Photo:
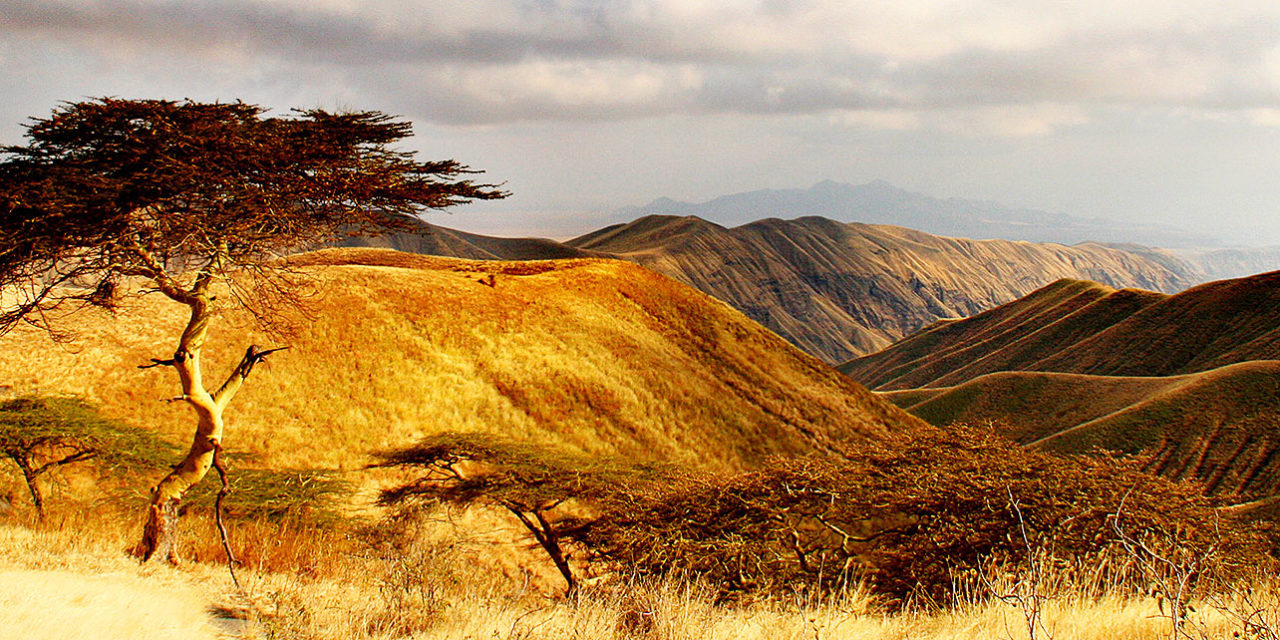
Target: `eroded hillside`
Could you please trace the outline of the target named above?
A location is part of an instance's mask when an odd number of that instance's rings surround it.
[[[1174,296],[1138,290],[1118,290],[1088,281],[1062,280],[1021,299],[967,319],[934,325],[881,352],[841,365],[852,377],[880,390],[895,403],[937,426],[957,422],[997,424],[1010,437],[1032,446],[1079,453],[1099,448],[1142,456],[1149,469],[1170,477],[1202,481],[1211,492],[1235,501],[1274,498],[1280,478],[1280,440],[1276,431],[1280,403],[1280,278],[1280,272],[1205,284]]]
[[[1280,434],[1275,430],[1280,409],[1280,361],[1253,361],[1189,375],[1162,377],[1121,377],[1035,372],[1006,372],[985,375],[952,387],[890,392],[885,396],[924,420],[941,426],[959,421],[971,424],[995,423],[1008,435],[1028,445],[1073,453],[1087,452],[1099,448],[1142,456],[1148,470],[1176,479],[1193,479],[1204,483],[1207,491],[1236,502],[1276,496],[1280,475]]]

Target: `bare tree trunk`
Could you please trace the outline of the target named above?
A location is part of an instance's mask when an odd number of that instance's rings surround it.
[[[565,596],[570,597],[574,596],[577,590],[577,583],[574,577],[570,566],[559,543],[559,537],[540,511],[535,510],[531,512],[536,519],[536,523],[528,518],[524,511],[510,504],[503,504],[507,509],[517,517],[548,555],[566,582],[567,586]]]
[[[144,562],[158,556],[171,562],[177,561],[174,545],[180,502],[189,489],[205,477],[213,463],[213,454],[221,437],[223,424],[221,413],[215,406],[212,410],[198,411],[199,424],[191,447],[184,459],[152,490],[142,542],[142,558]]]
[[[174,544],[180,503],[187,490],[203,479],[215,464],[215,457],[220,448],[224,428],[223,411],[247,378],[254,366],[279,349],[261,350],[255,345],[250,345],[236,368],[216,393],[210,394],[200,384],[198,353],[185,356],[180,352],[171,363],[178,371],[183,383],[184,399],[197,414],[198,424],[191,448],[181,462],[152,490],[151,501],[140,547],[140,554],[144,562],[158,556],[176,563]]]
[[[32,468],[27,459],[20,456],[10,456],[19,467],[22,473],[26,484],[29,490],[33,505],[37,513],[38,521],[44,522],[45,518],[45,514],[43,494],[39,487],[38,482],[39,472]]]
[[[191,447],[181,462],[153,489],[141,546],[141,555],[144,562],[158,556],[171,562],[177,561],[174,545],[180,503],[187,490],[203,479],[213,465],[213,454],[222,436],[223,428],[222,409],[204,387],[201,380],[200,347],[207,321],[197,324],[198,317],[207,313],[193,307],[192,320],[172,361],[164,361],[177,369],[182,384],[183,398],[197,415],[198,423]],[[194,325],[196,333],[191,330]]]
[[[195,292],[180,299],[192,309],[190,319],[172,360],[156,361],[156,365],[171,365],[178,373],[183,394],[181,398],[196,412],[198,423],[191,447],[181,462],[153,489],[139,552],[143,562],[159,557],[171,562],[176,562],[175,538],[181,500],[187,491],[205,477],[214,464],[215,452],[219,449],[224,429],[223,412],[255,365],[277,349],[263,351],[256,346],[249,346],[237,367],[217,391],[211,394],[203,384],[200,356],[211,315],[208,305],[210,300],[198,285]]]

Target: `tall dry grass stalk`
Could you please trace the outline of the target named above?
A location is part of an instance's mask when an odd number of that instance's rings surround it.
[[[236,591],[226,573],[211,529],[200,539],[203,522],[190,523],[183,549],[191,560],[179,568],[141,567],[123,553],[138,525],[125,515],[57,517],[41,528],[15,523],[0,526],[0,629],[20,631],[22,638],[133,638],[157,619],[173,638],[212,638],[232,630],[237,638],[321,640],[416,638],[435,640],[498,639],[689,640],[1027,639],[1022,611],[993,596],[1010,590],[1021,576],[1017,567],[992,572],[992,579],[964,592],[964,596],[944,607],[920,605],[892,613],[861,589],[818,600],[797,590],[792,596],[726,605],[707,587],[671,582],[614,583],[596,580],[571,599],[554,598],[553,568],[540,566],[535,552],[513,561],[509,535],[484,515],[459,515],[457,520],[428,522],[403,537],[389,538],[353,529],[320,531],[259,521],[236,527],[238,552],[250,561],[239,572],[244,590]],[[1155,599],[1069,574],[1048,573],[1039,586],[1044,592],[1040,638],[1084,640],[1171,638],[1169,626]],[[1260,579],[1251,587],[1198,600],[1186,630],[1197,638],[1267,638],[1280,609],[1280,589]]]

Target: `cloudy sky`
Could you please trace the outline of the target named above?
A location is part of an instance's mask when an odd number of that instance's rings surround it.
[[[482,170],[516,194],[508,201],[473,205],[436,222],[491,233],[563,236],[592,228],[611,209],[666,196],[693,202],[753,189],[806,187],[824,178],[853,184],[879,178],[933,196],[984,199],[1082,216],[1171,223],[1243,243],[1280,243],[1280,4],[1273,0],[305,0],[0,0],[0,143],[19,143],[25,118],[46,115],[59,101],[101,96],[243,100],[267,106],[375,109],[401,115],[415,122],[414,147],[430,158],[452,157]]]

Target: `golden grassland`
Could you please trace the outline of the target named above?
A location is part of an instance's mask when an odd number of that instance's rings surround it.
[[[274,355],[252,378],[229,408],[226,449],[274,467],[357,469],[365,464],[371,451],[408,444],[425,435],[445,431],[487,431],[589,451],[659,458],[711,468],[738,468],[771,454],[821,451],[837,440],[881,437],[920,423],[723,304],[684,285],[625,262],[593,259],[546,262],[497,263],[421,257],[386,250],[342,249],[304,256],[297,261],[320,293],[310,301],[310,317],[296,322],[296,335],[283,340],[258,333],[244,314],[227,313],[215,320],[204,366],[211,385],[233,366],[248,343],[292,348]],[[84,311],[65,320],[77,339],[61,346],[35,330],[18,330],[2,338],[0,381],[13,393],[76,394],[100,404],[107,414],[162,432],[178,443],[189,437],[192,419],[182,402],[165,402],[178,390],[174,374],[164,367],[140,370],[136,366],[170,355],[184,322],[183,307],[151,294],[112,314]]]
[[[725,306],[684,286],[627,263],[595,259],[526,263],[484,263],[417,257],[392,252],[343,250],[317,253],[297,261],[323,292],[280,354],[255,374],[228,412],[227,450],[251,465],[339,469],[366,491],[355,498],[353,519],[320,527],[241,519],[230,529],[242,586],[232,585],[215,532],[207,517],[194,512],[184,518],[181,567],[140,566],[124,552],[140,535],[140,504],[99,501],[90,476],[69,475],[51,491],[52,514],[38,525],[25,504],[0,524],[0,630],[24,638],[235,638],[625,639],[1025,638],[1021,611],[982,593],[948,607],[893,611],[860,590],[826,601],[795,597],[720,605],[707,588],[676,584],[618,584],[591,578],[579,597],[560,598],[554,570],[519,537],[514,521],[500,514],[474,510],[428,521],[407,543],[390,545],[367,500],[378,479],[363,469],[369,452],[442,431],[490,431],[590,452],[669,460],[709,469],[740,469],[775,453],[821,452],[833,440],[878,438],[923,425]],[[0,376],[7,393],[67,393],[85,396],[115,416],[184,442],[192,422],[182,403],[165,403],[177,386],[165,368],[138,370],[137,365],[169,355],[184,320],[175,304],[151,295],[113,315],[76,315],[77,340],[61,346],[30,330],[4,336]],[[1165,638],[1170,632],[1156,600],[1089,585],[1066,588],[1046,604],[1045,623],[1054,638]],[[209,374],[229,369],[249,342],[275,346],[278,339],[256,332],[244,315],[226,314],[215,326],[206,363]],[[1240,624],[1208,602],[1195,620],[1206,638],[1231,638]],[[1254,600],[1275,608],[1274,593],[1261,582]]]
[[[509,544],[457,533],[454,523],[442,524],[393,556],[379,553],[338,532],[274,531],[232,528],[240,556],[260,558],[238,570],[239,588],[214,557],[173,567],[138,564],[121,552],[135,532],[128,516],[65,514],[42,527],[13,521],[0,525],[0,626],[9,637],[32,639],[218,638],[327,640],[413,638],[437,640],[495,639],[514,640],[618,640],[644,638],[667,640],[982,639],[1027,638],[1022,610],[979,592],[947,607],[890,611],[858,589],[819,602],[797,596],[720,605],[706,588],[670,583],[588,585],[576,599],[557,597],[510,573],[510,558],[521,554]],[[1081,640],[1119,638],[1154,639],[1170,637],[1170,624],[1157,600],[1096,585],[1066,585],[1046,581],[1043,625],[1036,637]],[[1236,595],[1198,601],[1187,628],[1205,639],[1270,636],[1241,635],[1240,613],[1255,612],[1254,620],[1276,625],[1277,592],[1260,581],[1249,597],[1252,609]],[[184,549],[207,554],[218,545],[206,521],[193,528]],[[254,554],[250,546],[276,546],[274,554]],[[993,587],[1003,593],[1007,583]]]

